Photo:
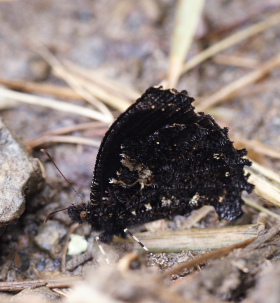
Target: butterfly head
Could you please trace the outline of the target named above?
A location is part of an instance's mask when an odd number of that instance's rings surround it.
[[[68,210],[69,218],[70,216],[71,220],[80,224],[81,224],[86,221],[88,221],[88,214],[87,207],[85,203],[81,203],[81,204],[69,207]]]

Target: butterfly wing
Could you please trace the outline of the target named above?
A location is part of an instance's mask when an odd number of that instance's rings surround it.
[[[163,218],[171,217],[178,214],[183,215],[206,204],[214,206],[220,217],[232,221],[242,214],[241,206],[243,202],[240,195],[243,190],[252,191],[252,185],[248,183],[243,171],[244,165],[250,165],[249,161],[243,158],[246,152],[235,149],[227,134],[227,129],[220,128],[211,116],[194,112],[193,101],[184,91],[180,93],[173,90],[164,90],[160,88],[149,88],[144,95],[116,120],[103,139],[97,158],[92,185],[90,210],[91,214],[90,220],[93,228],[105,230],[108,234],[121,234],[123,228]]]
[[[188,97],[186,92],[178,93],[174,91],[151,87],[129,108],[116,119],[104,137],[97,156],[96,161],[91,189],[91,203],[100,205],[107,189],[111,178],[115,176],[117,172],[122,165],[121,160],[121,147],[124,142],[133,138],[141,137],[145,137],[168,124],[176,122],[184,121],[186,113],[191,116],[196,115],[191,104],[195,99]]]

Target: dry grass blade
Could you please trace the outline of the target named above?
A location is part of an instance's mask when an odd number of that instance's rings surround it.
[[[243,201],[244,200],[246,205],[251,207],[263,213],[276,219],[280,221],[280,215],[277,214],[273,212],[266,208],[265,208],[251,200],[243,197]]]
[[[213,206],[205,205],[193,213],[188,217],[187,221],[180,226],[179,230],[189,229],[193,227],[195,224],[201,220],[211,212],[214,211],[214,207]]]
[[[54,138],[60,135],[73,132],[78,131],[84,130],[90,128],[99,128],[97,132],[97,135],[104,135],[106,129],[107,131],[107,124],[105,124],[101,122],[90,122],[88,123],[83,123],[75,125],[65,127],[50,131],[46,132],[35,138],[26,141],[25,144],[31,149],[35,148],[44,144],[49,144],[47,143],[53,142]],[[98,141],[96,141],[96,143],[101,143]],[[92,146],[94,144],[89,144]],[[92,142],[93,143],[93,140],[91,140]]]
[[[279,88],[279,80],[276,76],[275,78],[264,79],[268,81],[263,81],[259,82],[252,86],[246,88],[240,92],[238,94],[239,99],[240,98],[253,96],[267,91],[272,91]]]
[[[241,67],[245,68],[254,69],[257,67],[258,63],[259,62],[255,59],[242,57],[238,56],[234,56],[218,54],[213,59],[214,62],[219,64],[237,67]]]
[[[89,122],[87,123],[82,123],[64,127],[49,131],[46,132],[42,134],[43,136],[46,135],[50,136],[53,135],[60,135],[73,132],[79,131],[91,128],[102,130],[102,135],[104,134],[105,130],[107,130],[109,125],[102,122]]]
[[[198,23],[201,17],[202,10],[204,5],[204,0],[198,0],[194,1],[188,0],[179,0],[177,5],[176,14],[176,22],[172,39],[171,49],[170,56],[170,63],[168,78],[168,87],[173,88],[177,86],[177,83],[180,76],[184,61],[185,61],[187,54],[193,40]]]
[[[82,78],[87,79],[98,85],[99,85],[110,92],[120,96],[131,101],[133,101],[139,98],[141,94],[137,91],[114,80],[104,76],[104,75],[99,72],[93,71],[95,70],[90,70],[77,65],[72,62],[68,61],[65,61],[65,65],[70,72]]]
[[[234,142],[236,142],[241,145],[246,146],[247,149],[255,151],[257,153],[273,158],[280,160],[280,151],[274,149],[259,141],[255,140],[251,140],[236,138],[232,138]]]
[[[169,230],[153,233],[149,232],[137,233],[134,235],[139,238],[152,252],[180,252],[183,250],[193,251],[211,249],[216,249],[234,244],[256,236],[257,234],[257,224],[250,224],[252,225],[236,226],[230,226],[219,228],[207,228],[184,230]]]
[[[86,89],[79,83],[77,82],[75,77],[73,77],[73,75],[67,71],[65,67],[60,63],[58,59],[49,52],[47,48],[41,47],[37,49],[39,52],[44,58],[52,67],[55,72],[56,73],[61,76],[62,80],[63,79],[77,92],[87,101],[91,103],[94,106],[102,113],[106,116],[112,121],[113,121],[113,117],[111,112],[103,103],[99,101]]]
[[[72,74],[72,78],[76,80],[74,81],[80,85],[80,86],[84,88],[93,95],[97,98],[101,100],[105,103],[111,107],[116,109],[122,112],[126,110],[131,104],[132,103],[128,101],[113,94],[108,91],[103,89],[98,85],[95,84],[91,81],[85,79],[79,76]],[[61,77],[61,74],[57,75]]]
[[[81,137],[73,136],[41,136],[41,137],[26,142],[26,144],[30,150],[41,146],[44,145],[52,143],[60,143],[77,144],[98,147],[100,146],[101,141]]]
[[[254,192],[258,195],[265,199],[269,202],[273,204],[273,205],[280,206],[280,189],[271,183],[270,181],[266,180],[255,173],[251,170],[245,169],[245,172],[250,174],[248,181],[254,185]]]
[[[251,159],[249,159],[252,163],[252,164],[251,168],[255,171],[261,174],[267,178],[273,181],[278,183],[280,186],[280,175],[269,169],[259,164]]]
[[[57,293],[62,296],[68,298],[70,297],[68,293],[64,290],[63,289],[53,288],[52,291]]]
[[[33,82],[28,81],[16,80],[5,79],[0,77],[0,84],[2,84],[11,89],[16,90],[20,90],[25,92],[34,93],[34,92],[38,93],[51,95],[60,98],[74,99],[74,100],[78,99],[82,99],[81,98],[80,94],[77,93],[71,88],[59,86],[57,85]]]
[[[13,91],[5,88],[0,88],[0,97],[6,98],[38,106],[42,106],[61,111],[84,116],[89,118],[98,120],[107,123],[113,123],[111,118],[91,109],[82,107],[77,105],[70,104],[66,102],[51,99],[27,94]]]
[[[201,255],[197,257],[190,261],[184,262],[179,265],[173,269],[162,274],[161,277],[163,279],[167,277],[169,277],[174,274],[176,274],[184,269],[190,268],[206,262],[210,260],[216,259],[227,255],[232,251],[239,248],[243,248],[247,246],[253,242],[257,237],[253,237],[242,242],[226,247],[213,251],[210,252],[204,255]]]
[[[197,111],[204,111],[210,107],[221,103],[226,101],[231,98],[235,95],[243,88],[257,81],[276,68],[280,66],[280,56],[279,54],[274,57],[262,65],[256,70],[249,73],[236,80],[212,95],[213,96],[203,98],[198,101],[198,105],[196,107]]]
[[[13,100],[6,98],[1,98],[0,101],[0,111],[3,110],[7,110],[9,109],[16,108],[19,104],[20,103],[15,100]]]
[[[206,60],[218,53],[240,42],[266,30],[280,23],[280,13],[276,13],[262,21],[249,27],[234,34],[218,42],[217,43],[201,52],[186,63],[183,68],[182,73],[184,73]]]

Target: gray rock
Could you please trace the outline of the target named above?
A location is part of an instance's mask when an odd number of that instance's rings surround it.
[[[48,288],[46,287],[38,287],[38,288],[31,289],[33,288],[28,288],[22,291],[16,295],[12,297],[11,302],[15,303],[20,302],[18,303],[25,302],[37,302],[41,303],[58,302],[60,295],[56,293],[55,293]]]
[[[0,228],[18,219],[25,210],[26,196],[37,191],[42,187],[44,179],[43,179],[39,161],[38,159],[31,158],[24,150],[1,119],[0,120],[0,198]]]
[[[45,225],[41,226],[37,235],[34,239],[36,243],[40,248],[48,251],[52,249],[56,244],[58,244],[59,240],[66,235],[67,231],[65,227],[60,223],[56,221],[48,221]]]

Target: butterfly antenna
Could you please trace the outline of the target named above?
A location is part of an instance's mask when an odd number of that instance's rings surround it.
[[[45,149],[41,149],[40,151],[44,153],[51,161],[56,168],[59,172],[60,174],[69,185],[72,189],[78,196],[80,199],[83,204],[84,202],[81,196],[80,195],[68,180],[61,171],[56,164],[53,159],[50,155]],[[69,208],[70,207],[63,209],[64,210]],[[49,214],[51,215],[56,212],[52,212],[54,213]],[[48,215],[47,219],[49,217]],[[55,211],[57,212],[59,211]]]
[[[56,213],[60,212],[61,211],[67,210],[73,206],[69,206],[69,207],[62,209],[52,212],[49,214],[47,216],[44,221],[45,224],[50,218],[51,217]]]

